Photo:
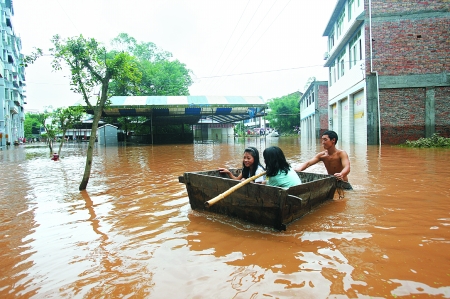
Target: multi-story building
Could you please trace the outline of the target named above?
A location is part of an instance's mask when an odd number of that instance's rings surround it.
[[[301,97],[299,102],[300,110],[300,126],[301,138],[307,140],[313,140],[320,138],[321,134],[328,129],[328,81],[313,81],[308,87],[304,94]]]
[[[329,102],[330,128],[338,132],[340,140],[352,143],[373,144],[397,144],[438,133],[446,137],[450,137],[450,3],[446,0],[411,1],[375,0],[338,0],[324,32],[324,36],[328,37],[328,48],[325,54],[326,66],[329,70]]]
[[[4,146],[8,143],[12,144],[20,139],[24,137],[24,119],[25,89],[25,69],[21,62],[23,58],[21,52],[21,40],[14,32],[11,19],[14,13],[12,0],[0,0],[0,28],[1,32],[0,53],[0,142],[0,146]]]

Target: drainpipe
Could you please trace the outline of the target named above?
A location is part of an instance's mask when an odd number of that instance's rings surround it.
[[[377,91],[377,100],[378,116],[379,136],[379,144],[381,147],[381,121],[380,108],[379,87],[379,79],[378,72],[373,70],[373,58],[372,31],[372,13],[371,8],[372,4],[371,0],[369,0],[369,28],[370,48],[370,71],[371,73],[375,73],[376,77]]]

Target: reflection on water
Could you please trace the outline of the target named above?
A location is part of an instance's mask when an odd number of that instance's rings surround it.
[[[14,147],[0,151],[0,163],[4,177],[0,184],[0,264],[3,274],[0,280],[0,297],[5,298],[73,298],[210,298],[360,298],[423,297],[450,298],[450,237],[450,191],[447,184],[450,170],[444,166],[449,150],[346,145],[339,146],[349,153],[352,169],[349,177],[355,190],[345,193],[344,199],[327,202],[303,218],[293,223],[283,232],[247,223],[221,215],[191,211],[184,185],[178,182],[178,176],[187,171],[211,170],[223,166],[240,168],[244,147],[254,146],[262,152],[268,146],[276,145],[281,147],[292,164],[303,162],[321,149],[318,143],[303,143],[297,138],[241,138],[221,143],[217,142],[180,145],[97,147],[90,182],[86,191],[79,192],[78,188],[84,169],[86,145],[68,145],[63,148],[60,161],[51,161],[46,147]],[[307,171],[326,173],[322,164],[316,164]]]

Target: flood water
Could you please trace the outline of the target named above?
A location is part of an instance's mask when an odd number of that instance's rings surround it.
[[[338,147],[348,151],[352,167],[349,178],[355,190],[345,192],[344,198],[327,202],[281,232],[218,215],[191,210],[185,187],[177,178],[187,171],[212,170],[222,166],[241,167],[243,149],[251,144],[261,150],[272,145],[281,146],[291,164],[303,162],[321,149],[318,143],[302,144],[298,138],[251,138],[225,140],[221,143],[179,145],[96,147],[91,177],[86,191],[79,192],[78,187],[84,172],[86,144],[70,144],[63,147],[60,162],[51,161],[47,147],[18,146],[0,151],[0,164],[2,176],[0,183],[0,298],[450,298],[450,169],[448,163],[449,150],[347,145],[338,143]],[[326,173],[322,163],[307,169],[311,172]]]

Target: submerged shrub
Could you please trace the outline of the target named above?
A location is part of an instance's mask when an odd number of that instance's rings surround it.
[[[441,136],[440,137],[438,133],[434,133],[431,137],[427,138],[421,138],[415,141],[411,141],[407,140],[404,146],[409,147],[427,148],[442,147],[450,147],[450,138],[446,138]]]

